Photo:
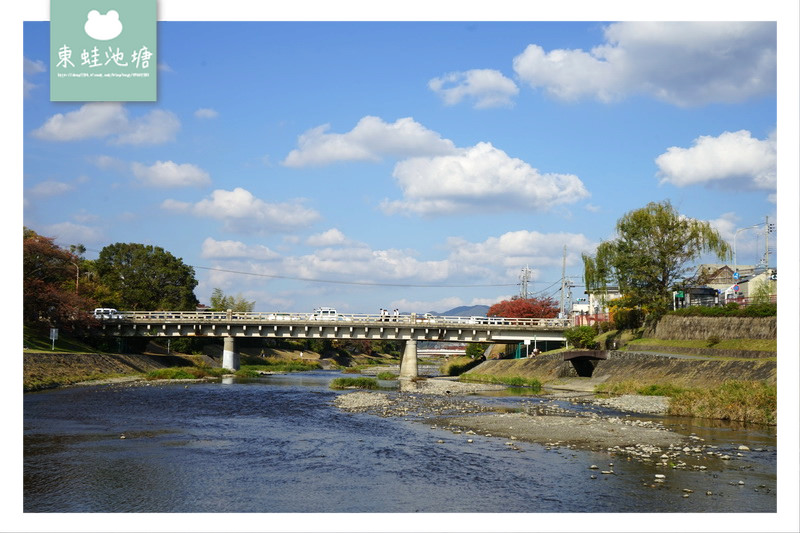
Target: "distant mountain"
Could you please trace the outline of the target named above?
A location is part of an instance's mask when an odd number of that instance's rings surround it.
[[[430,312],[434,315],[445,316],[486,316],[490,306],[482,305],[476,305],[474,306],[460,306],[440,313],[436,312]]]

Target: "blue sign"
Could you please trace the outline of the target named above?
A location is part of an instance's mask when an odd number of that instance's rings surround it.
[[[738,280],[740,277],[740,273],[739,275],[738,271],[733,273],[733,279]]]
[[[733,288],[734,292],[738,292],[740,289],[739,285],[737,284],[736,286],[735,284]]]

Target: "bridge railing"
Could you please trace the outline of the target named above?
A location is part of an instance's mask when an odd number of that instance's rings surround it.
[[[202,322],[215,323],[233,321],[239,323],[243,321],[258,323],[309,322],[332,323],[360,323],[374,325],[406,325],[410,324],[449,327],[462,325],[467,326],[490,326],[560,328],[570,327],[569,319],[547,318],[514,318],[475,316],[470,317],[458,316],[437,316],[409,314],[390,316],[375,314],[338,314],[334,316],[324,316],[313,313],[269,312],[188,311],[120,311],[116,316],[101,319],[106,322],[120,320],[139,322],[172,322],[193,323]]]

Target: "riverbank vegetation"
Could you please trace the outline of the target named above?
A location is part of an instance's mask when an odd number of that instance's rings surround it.
[[[459,376],[483,362],[486,359],[482,357],[473,359],[469,357],[453,357],[440,366],[440,372],[446,376]]]
[[[493,375],[469,373],[460,375],[459,381],[465,382],[484,383],[499,384],[517,387],[529,387],[533,392],[537,392],[541,391],[542,385],[538,379],[532,378],[526,378],[518,376],[511,377],[507,376],[497,376]]]
[[[595,390],[600,393],[653,395],[670,397],[668,415],[707,418],[759,424],[773,425],[777,424],[777,386],[758,381],[727,381],[720,386],[709,388],[682,388],[669,383],[646,384],[630,380],[609,385],[601,384]]]
[[[358,377],[347,377],[343,378],[336,378],[330,382],[330,389],[341,390],[354,388],[361,389],[373,390],[378,388],[378,382],[376,378]]]

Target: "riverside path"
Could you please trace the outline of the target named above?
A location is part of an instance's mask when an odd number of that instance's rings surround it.
[[[368,314],[338,314],[334,316],[323,316],[317,313],[182,311],[122,311],[100,320],[99,331],[104,335],[126,337],[222,337],[224,343],[222,367],[233,370],[240,368],[235,338],[254,337],[296,339],[331,339],[396,340],[405,342],[400,372],[400,379],[417,378],[417,341],[438,341],[486,343],[508,343],[542,341],[565,341],[564,332],[569,326],[569,320],[553,318],[524,318],[439,316],[408,314],[391,316]]]

